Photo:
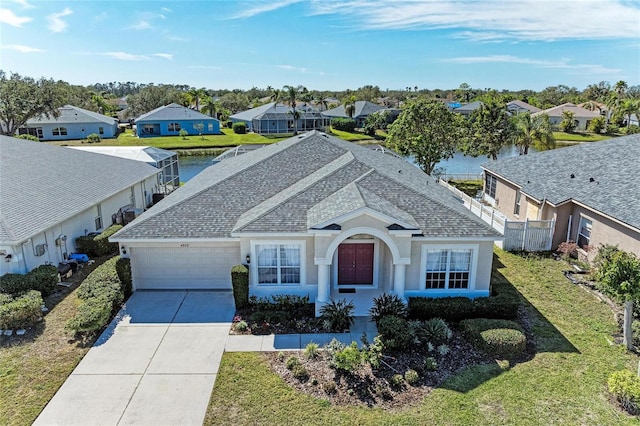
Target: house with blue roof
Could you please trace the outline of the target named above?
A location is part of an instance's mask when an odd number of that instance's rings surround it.
[[[48,116],[44,115],[27,120],[26,124],[18,130],[18,134],[29,134],[35,136],[42,141],[85,139],[88,135],[97,134],[101,138],[113,138],[117,136],[118,132],[118,120],[101,114],[70,105],[66,105],[57,109],[59,115],[56,117],[52,115]]]
[[[231,289],[230,269],[241,262],[249,266],[250,294],[258,296],[281,294],[308,296],[318,310],[331,300],[346,298],[355,304],[355,315],[366,315],[375,297],[391,292],[402,298],[417,296],[443,297],[460,296],[472,298],[489,295],[494,241],[503,239],[500,234],[464,207],[454,195],[416,167],[403,159],[366,148],[317,131],[312,131],[220,162],[206,169],[110,238],[119,243],[122,255],[131,258],[134,289]]]
[[[136,129],[137,137],[179,136],[181,130],[186,130],[189,135],[210,135],[221,134],[220,121],[217,119],[177,104],[173,103],[168,105],[157,108],[135,119]]]

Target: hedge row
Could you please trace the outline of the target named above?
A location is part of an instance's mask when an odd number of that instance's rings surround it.
[[[237,122],[232,124],[232,129],[235,134],[246,134],[247,132],[247,126],[245,122]]]
[[[42,313],[41,308],[43,300],[39,291],[31,290],[26,293],[16,298],[5,295],[0,296],[0,329],[24,329],[36,323],[41,317]]]
[[[515,319],[517,315],[520,299],[518,292],[511,284],[499,281],[492,284],[492,296],[473,299],[462,297],[431,298],[423,297],[409,297],[409,315],[410,319],[426,320],[432,318],[441,318],[448,321],[458,322],[465,319],[478,318]]]
[[[108,238],[123,227],[117,224],[109,227],[95,237],[89,236],[83,236],[76,238],[75,242],[76,248],[76,252],[86,254],[91,257],[97,257],[115,253],[118,249],[118,243],[113,243],[109,242]]]
[[[0,277],[0,293],[5,293],[14,296],[21,295],[31,290],[39,291],[44,298],[56,290],[58,281],[58,271],[56,267],[52,265],[42,265],[25,274],[6,274]]]
[[[510,359],[519,356],[524,350],[526,346],[526,339],[524,331],[520,325],[512,321],[500,319],[493,319],[477,318],[461,321],[460,324],[464,334],[470,341],[480,349],[492,355],[502,359]]]
[[[355,129],[357,124],[355,120],[351,118],[333,118],[330,123],[332,128],[342,131],[353,132]]]
[[[78,289],[77,294],[82,301],[75,316],[68,321],[67,327],[76,332],[86,332],[98,330],[105,326],[111,317],[120,307],[124,301],[127,284],[122,281],[120,277],[130,276],[130,270],[127,271],[129,262],[120,262],[120,256],[115,256],[98,267],[87,276]]]
[[[236,309],[243,309],[249,305],[249,282],[248,269],[243,265],[234,265],[231,270],[231,276],[233,292]]]

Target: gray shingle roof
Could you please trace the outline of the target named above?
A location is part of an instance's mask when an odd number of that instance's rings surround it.
[[[367,101],[356,101],[355,105],[355,109],[353,114],[353,118],[365,117],[383,108],[383,107],[374,103]],[[337,107],[323,112],[322,114],[331,117],[348,117],[348,114],[346,114],[344,104]]]
[[[545,110],[539,111],[533,114],[534,115],[546,114],[551,117],[561,117],[565,111],[572,112],[575,116],[575,118],[595,118],[600,116],[599,112],[591,111],[571,103],[566,103],[561,105],[550,108]]]
[[[117,120],[117,119],[77,107],[70,105],[66,105],[57,109],[59,110],[60,116],[56,118],[52,116],[48,117],[45,115],[27,120],[26,125],[50,124],[84,123],[103,123],[113,125]]]
[[[403,160],[359,146],[319,132],[313,131],[210,166],[190,181],[115,235],[112,239],[183,238],[227,238],[240,233],[308,232],[310,217],[329,220],[328,210],[337,216],[346,212],[345,206],[363,205],[416,227],[427,236],[455,237],[464,236],[495,237],[500,236],[481,220],[467,211],[453,195],[416,167]],[[357,186],[356,202],[337,195],[341,190],[353,192],[353,185]]]
[[[217,120],[217,119],[174,103],[157,108],[136,118],[135,122],[148,121],[184,120]]]
[[[555,205],[571,199],[634,227],[640,229],[640,190],[638,186],[638,177],[640,173],[640,135],[631,135],[598,142],[584,143],[569,147],[486,163],[482,167],[491,172],[503,177],[521,187],[523,192],[539,200],[545,199]]]
[[[159,172],[156,168],[137,161],[75,150],[0,135],[0,242],[9,244],[20,242],[38,233],[91,207],[97,203]]]

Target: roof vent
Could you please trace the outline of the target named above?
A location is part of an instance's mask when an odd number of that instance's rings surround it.
[[[575,174],[571,174],[570,177],[571,179],[575,178]]]
[[[398,169],[398,173],[402,173],[402,172],[401,168],[399,171]]]
[[[591,183],[595,181],[596,180],[592,177],[590,177],[589,179],[589,183],[590,181]]]

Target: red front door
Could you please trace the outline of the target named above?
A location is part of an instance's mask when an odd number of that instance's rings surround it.
[[[338,285],[353,284],[373,284],[373,266],[374,244],[370,243],[362,244],[340,244],[338,250]]]

